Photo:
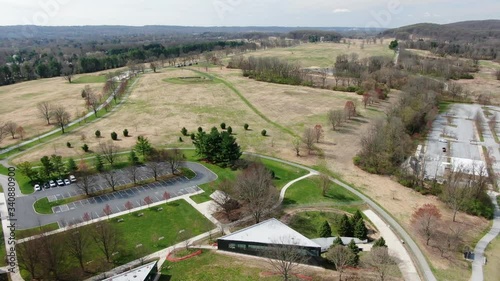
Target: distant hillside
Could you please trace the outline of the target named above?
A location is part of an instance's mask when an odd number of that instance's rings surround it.
[[[458,41],[471,41],[473,42],[488,41],[492,39],[500,39],[500,20],[485,20],[483,21],[468,21],[446,24],[438,24],[424,23],[406,26],[394,29],[390,29],[382,32],[382,35],[386,37],[390,37],[404,40],[409,39],[412,34],[414,39],[426,37],[432,38],[437,40]]]

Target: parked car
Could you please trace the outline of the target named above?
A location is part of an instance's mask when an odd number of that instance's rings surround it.
[[[57,185],[60,186],[64,186],[65,185],[63,180],[59,179],[57,181]]]
[[[49,182],[50,187],[56,187],[57,185],[55,181],[51,180]]]
[[[44,189],[46,189],[50,188],[50,184],[48,183],[44,183],[43,186]]]
[[[34,190],[36,191],[40,191],[42,189],[40,185],[39,184],[35,184],[34,186]]]
[[[69,179],[64,179],[64,184],[66,185],[70,185],[71,183]]]
[[[74,175],[70,175],[69,178],[72,183],[76,182],[76,177]]]
[[[442,150],[443,152],[447,152],[447,148],[445,147],[443,147]]]

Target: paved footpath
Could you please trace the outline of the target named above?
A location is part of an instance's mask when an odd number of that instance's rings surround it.
[[[472,264],[472,272],[471,281],[484,281],[483,270],[483,266],[485,259],[484,252],[489,243],[494,239],[500,234],[500,210],[496,198],[499,194],[494,192],[489,193],[491,199],[495,206],[495,211],[492,228],[490,230],[476,245],[474,250],[475,258]]]

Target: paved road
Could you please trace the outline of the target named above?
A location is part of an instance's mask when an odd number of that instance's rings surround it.
[[[489,194],[491,198],[495,205],[495,214],[492,227],[490,231],[478,242],[474,250],[475,259],[472,264],[472,272],[471,281],[483,281],[484,279],[483,272],[484,252],[489,243],[496,237],[500,234],[500,210],[495,197],[499,195],[498,193],[490,192]]]
[[[47,215],[40,215],[35,212],[32,206],[38,200],[45,197],[59,194],[63,191],[68,192],[69,189],[76,193],[77,187],[73,185],[52,189],[26,196],[16,198],[16,215],[15,217],[18,221],[18,229],[24,229],[31,228],[56,222],[62,225],[81,219],[85,213],[92,214],[93,217],[102,216],[104,207],[109,204],[112,209],[113,213],[124,210],[124,204],[129,200],[136,206],[141,204],[146,196],[150,196],[155,202],[161,200],[165,191],[169,192],[170,196],[173,197],[196,192],[198,190],[197,186],[215,180],[218,176],[200,164],[188,162],[183,164],[192,170],[196,173],[196,177],[188,181],[184,179],[178,179],[174,182],[165,182],[159,185],[155,184],[149,185],[145,187],[136,188],[128,192],[116,192],[103,198],[91,200],[83,200],[59,209],[58,213]],[[0,182],[3,186],[7,186],[7,177],[0,174]]]

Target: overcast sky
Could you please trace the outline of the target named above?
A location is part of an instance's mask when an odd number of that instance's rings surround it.
[[[445,23],[467,20],[500,19],[500,0],[494,0],[162,0],[0,0],[0,25],[34,24],[39,25],[178,25],[199,26],[247,26],[251,25],[266,26],[320,26],[395,27],[422,22]]]

